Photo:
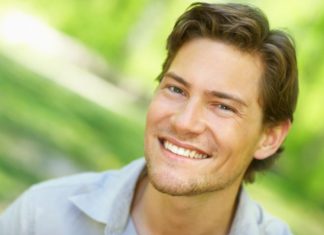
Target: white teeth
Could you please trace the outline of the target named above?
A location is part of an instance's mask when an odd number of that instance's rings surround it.
[[[195,152],[197,151],[187,149],[174,145],[167,141],[164,141],[164,146],[167,150],[171,151],[171,152],[184,157],[196,159],[204,159],[208,157],[206,154],[202,154]]]

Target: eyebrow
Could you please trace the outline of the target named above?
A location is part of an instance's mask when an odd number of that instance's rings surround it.
[[[218,91],[210,91],[207,93],[209,93],[213,96],[223,99],[233,100],[234,101],[242,105],[247,107],[248,106],[243,100],[236,96],[226,93]]]
[[[208,91],[207,92],[208,95],[223,99],[226,99],[234,101],[242,105],[247,107],[248,105],[240,98],[234,95],[219,91],[215,91],[212,90]],[[189,83],[184,79],[176,74],[172,72],[167,72],[164,77],[168,77],[182,84],[187,87],[191,87],[191,84]]]
[[[191,87],[190,83],[189,83],[184,79],[181,77],[172,72],[168,72],[163,76],[168,77],[174,80],[175,80],[180,83],[187,87]]]

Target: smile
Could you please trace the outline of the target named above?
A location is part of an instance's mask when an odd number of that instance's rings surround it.
[[[164,148],[169,151],[177,155],[188,158],[195,159],[204,159],[208,158],[208,155],[206,154],[198,153],[197,151],[184,148],[177,146],[173,144],[166,140],[163,143]]]

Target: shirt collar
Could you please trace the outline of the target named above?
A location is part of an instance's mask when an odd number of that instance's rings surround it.
[[[122,231],[125,227],[127,223],[136,184],[140,175],[145,167],[145,162],[144,158],[141,158],[124,167],[120,170],[112,171],[103,174],[95,185],[95,186],[85,192],[79,193],[69,198],[73,204],[91,218],[106,225],[109,231]],[[254,202],[249,197],[247,193],[242,187],[239,194],[239,200],[238,205],[229,235],[250,235],[259,234],[258,223],[260,219],[260,213]]]
[[[256,206],[255,205],[254,201],[251,200],[246,192],[243,187],[240,190],[239,196],[239,200],[237,208],[234,219],[232,223],[231,229],[229,235],[255,235],[260,234],[259,232],[259,228],[258,224],[260,221],[260,212]]]
[[[98,222],[106,224],[109,231],[122,231],[126,225],[128,219],[134,191],[139,177],[145,166],[145,162],[144,158],[141,158],[124,167],[120,170],[112,171],[104,174],[96,184],[96,186],[90,190],[73,196],[69,198],[73,204],[87,215]]]

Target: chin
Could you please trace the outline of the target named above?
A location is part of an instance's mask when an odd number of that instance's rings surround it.
[[[150,182],[156,190],[164,194],[172,196],[194,196],[212,192],[220,190],[227,188],[222,184],[215,184],[211,185],[204,177],[196,178],[189,178],[185,176],[181,175],[174,175],[170,173],[167,169],[161,170],[163,169],[158,170],[148,167],[148,177]]]

